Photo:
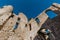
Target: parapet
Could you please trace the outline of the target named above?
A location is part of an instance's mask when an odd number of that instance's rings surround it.
[[[59,11],[60,5],[60,4],[54,3],[53,2],[52,6],[51,6],[45,10],[36,17],[35,18],[31,18],[31,20],[29,22],[28,19],[25,15],[24,13],[20,13],[17,15],[11,12],[13,12],[13,6],[9,5],[7,6],[3,6],[3,8],[0,8],[0,40],[34,40],[35,36],[38,35],[38,31],[40,30],[42,26],[46,21],[49,17],[46,13],[46,12],[50,11],[50,10],[55,12],[58,11]],[[57,12],[57,14],[58,14],[58,13]],[[2,34],[3,34],[3,35],[2,36]],[[47,39],[47,38],[46,37],[46,39]]]

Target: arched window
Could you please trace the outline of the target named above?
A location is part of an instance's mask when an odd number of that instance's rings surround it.
[[[56,17],[57,15],[54,11],[50,10],[46,10],[46,12],[45,12],[48,16],[51,20],[52,19]]]
[[[40,21],[37,17],[35,20],[39,25]]]

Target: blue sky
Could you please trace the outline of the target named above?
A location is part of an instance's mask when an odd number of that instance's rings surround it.
[[[0,7],[4,6],[5,5],[12,5],[14,8],[13,12],[17,14],[20,12],[22,12],[29,18],[34,18],[38,15],[44,10],[50,6],[51,5],[53,4],[51,3],[60,3],[60,0],[0,0]]]

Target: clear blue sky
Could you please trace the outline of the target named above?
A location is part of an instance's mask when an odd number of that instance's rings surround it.
[[[32,18],[33,16],[33,18],[37,16],[39,14],[44,10],[50,6],[51,5],[53,4],[51,3],[55,3],[53,2],[57,3],[55,2],[60,3],[60,0],[0,0],[0,7],[4,6],[5,5],[12,5],[14,8],[14,13],[18,14],[19,12],[23,12],[28,18]]]

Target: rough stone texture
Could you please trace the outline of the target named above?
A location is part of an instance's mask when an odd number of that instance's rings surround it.
[[[56,4],[57,3],[53,4],[52,6],[43,11],[41,14],[37,16],[36,18],[33,19],[33,18],[29,22],[27,18],[23,13],[19,13],[19,15],[16,15],[12,13],[13,7],[12,6],[4,6],[2,9],[0,9],[1,12],[0,12],[0,27],[2,27],[0,31],[0,40],[45,40],[44,34],[41,33],[39,34],[38,32],[41,30],[41,28],[50,29],[54,35],[55,37],[55,39],[53,39],[53,37],[52,36],[50,36],[50,39],[47,39],[47,40],[59,40],[60,39],[59,33],[60,34],[60,14],[59,15],[60,11],[59,10],[60,10],[60,5],[59,4]],[[47,11],[51,10],[58,14],[58,16],[56,18],[53,19],[49,19],[47,14],[46,14]],[[37,23],[37,21],[35,19],[38,18],[38,19],[41,22]],[[4,13],[6,13],[4,14]],[[7,15],[7,14],[9,14]],[[14,15],[12,16],[12,15]],[[7,20],[7,19],[9,19]],[[1,26],[1,25],[3,25]],[[8,12],[7,11],[8,11]],[[11,13],[11,14],[10,13]],[[3,15],[3,16],[2,16]],[[16,27],[16,28],[15,28]]]
[[[50,29],[55,36],[56,40],[60,40],[60,35],[59,37],[60,33],[60,15],[55,18],[51,20],[52,19],[49,19],[44,23],[42,27],[48,29]]]
[[[52,10],[53,11],[57,14],[59,15],[53,19],[49,19],[49,17],[44,24],[43,24],[41,28],[50,29],[54,35],[55,37],[55,39],[54,40],[60,40],[60,35],[59,37],[60,33],[60,10],[59,12],[60,8],[59,10],[60,6],[59,8],[60,5],[56,6],[54,3],[53,6],[49,7],[47,10],[47,11]],[[45,40],[44,37],[42,39],[40,35],[41,35],[41,34],[37,34],[39,35],[35,35],[37,36],[33,39],[36,40]],[[52,36],[50,40],[53,40],[53,37]],[[48,10],[48,9],[49,9],[50,10]],[[43,36],[44,35],[42,35],[42,36]]]

